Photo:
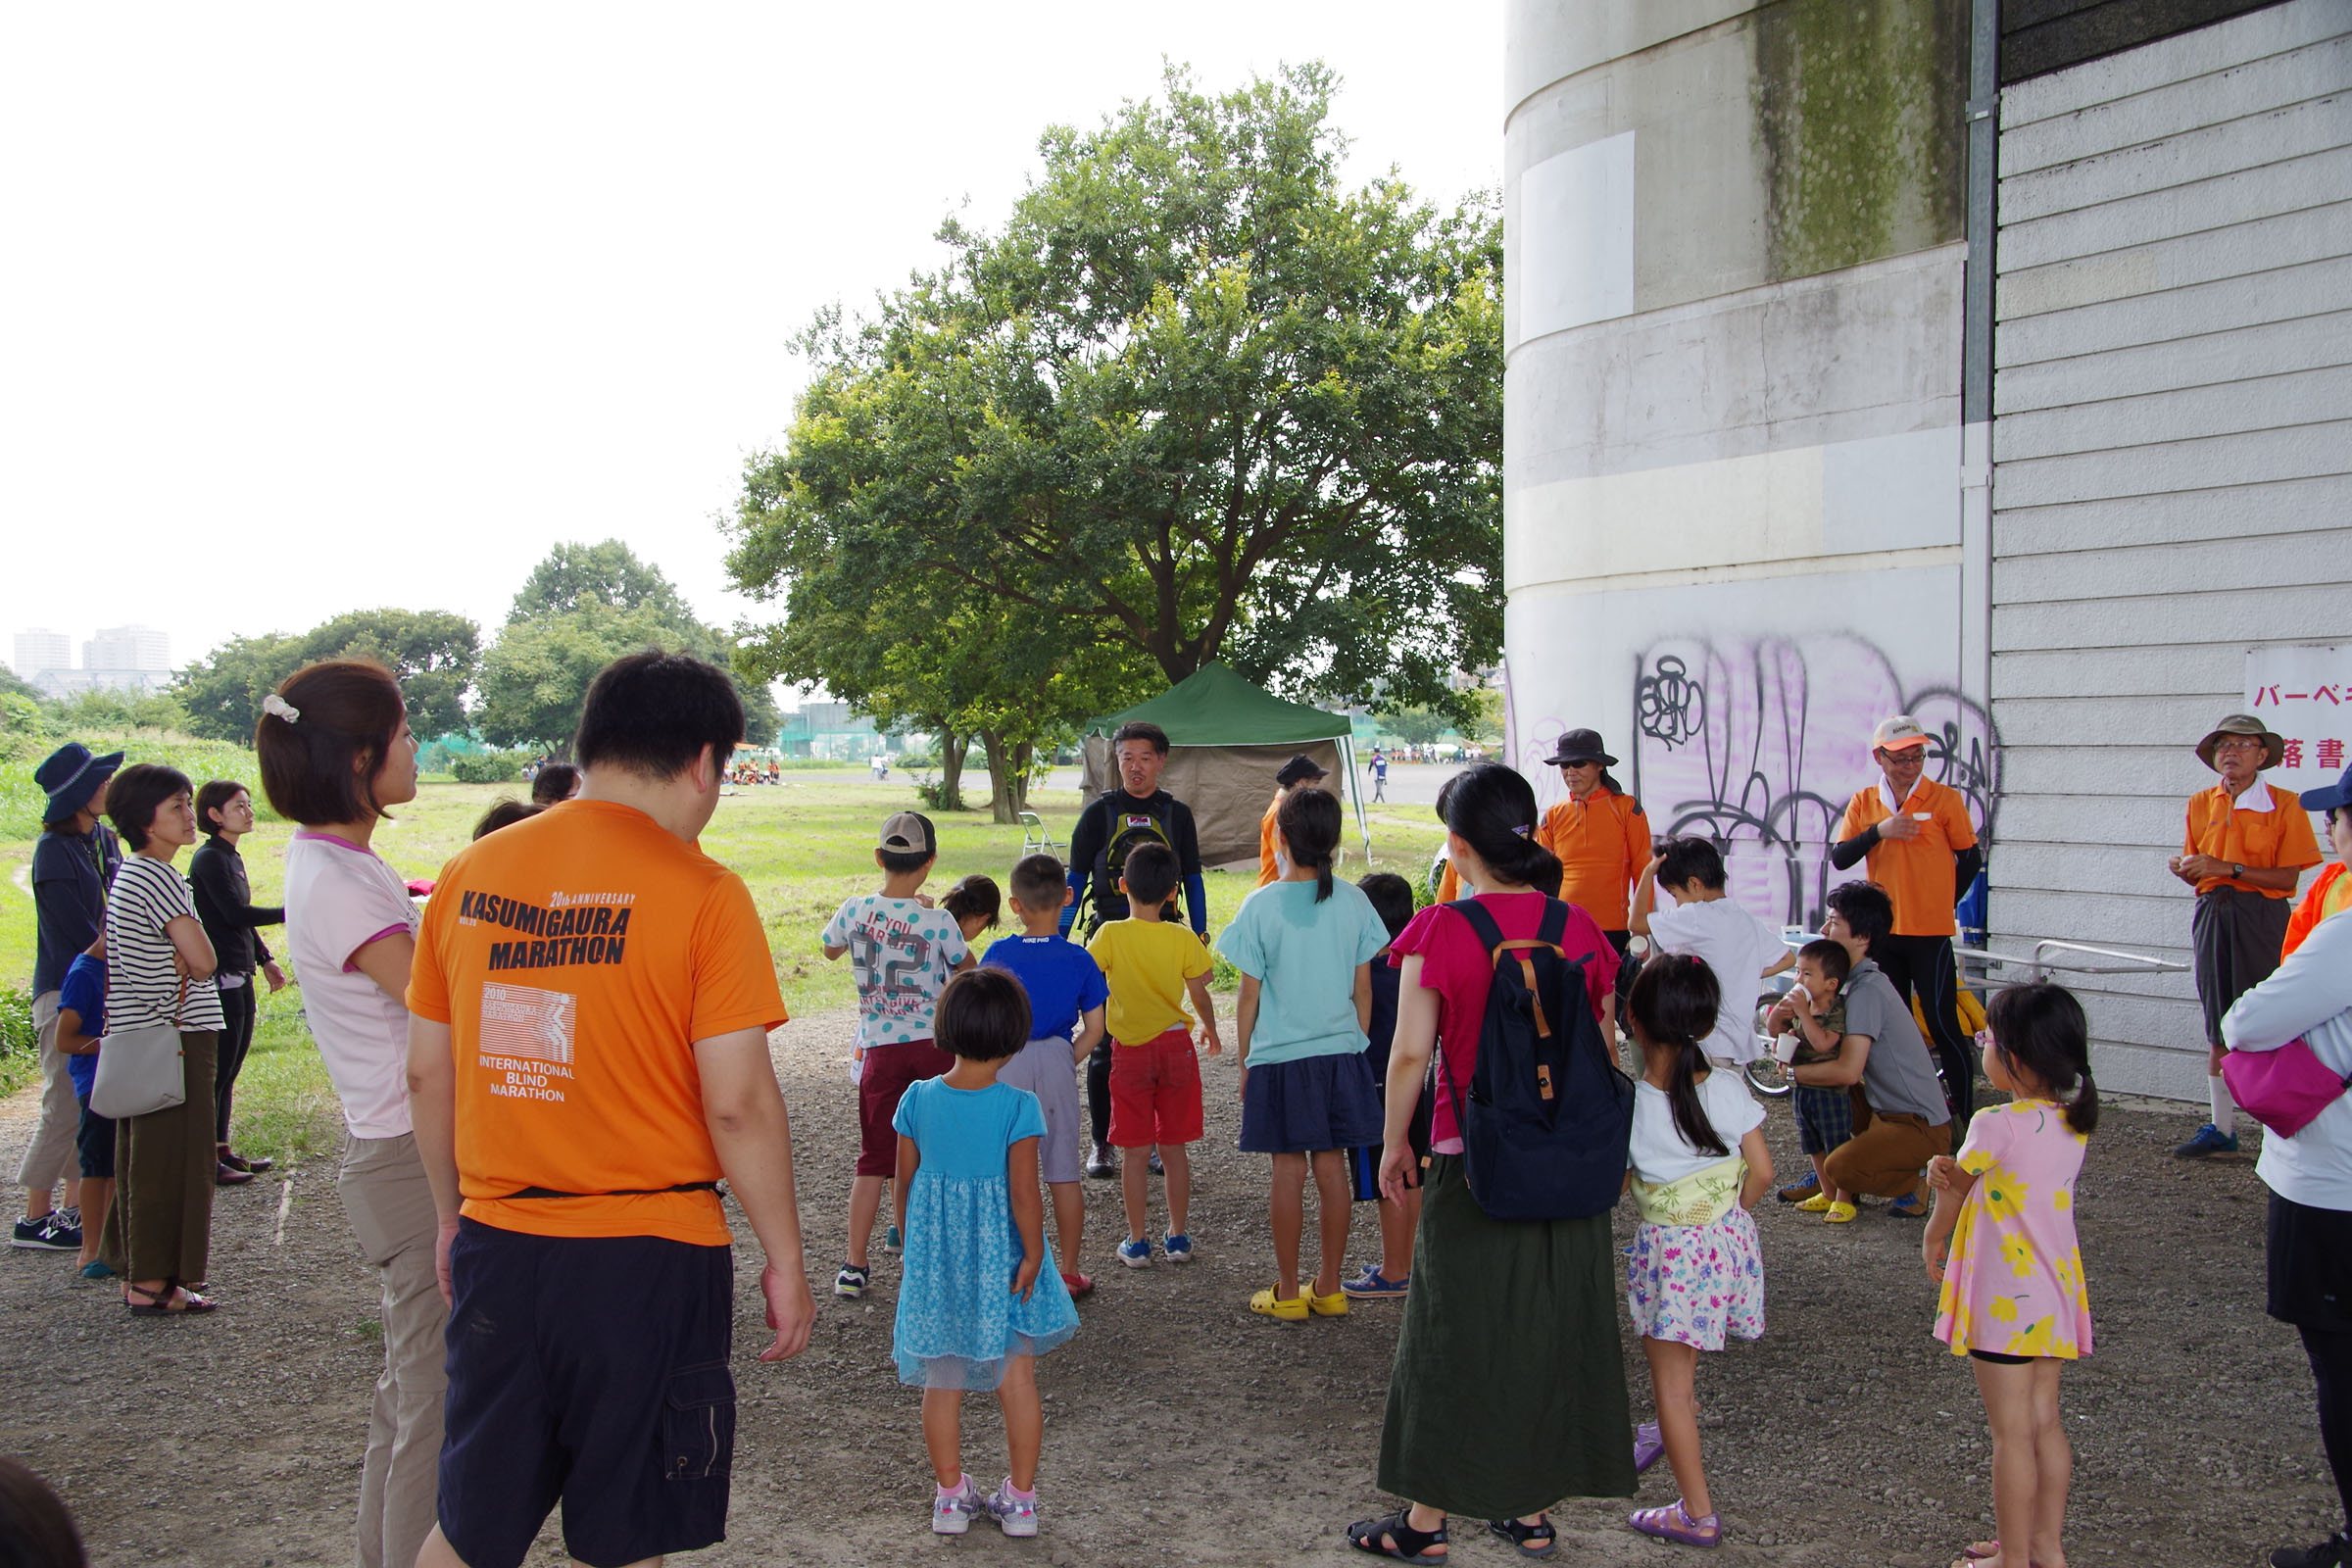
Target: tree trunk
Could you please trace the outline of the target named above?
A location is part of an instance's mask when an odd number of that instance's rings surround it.
[[[964,809],[960,792],[960,776],[963,768],[965,749],[969,739],[943,728],[939,733],[941,780],[938,809],[945,811],[959,811]]]
[[[1012,761],[1014,804],[1016,811],[1029,808],[1028,794],[1031,770],[1035,756],[1034,743],[1024,742],[1013,749]]]
[[[1018,778],[1011,755],[1001,732],[983,729],[980,737],[991,778],[992,817],[997,824],[1011,824],[1018,822]]]

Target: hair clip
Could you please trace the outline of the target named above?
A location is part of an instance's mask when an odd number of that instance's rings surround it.
[[[300,710],[288,703],[274,691],[265,695],[261,704],[262,710],[267,714],[275,716],[289,724],[295,724],[300,718]]]
[[[1525,837],[1529,835],[1532,828],[1528,825],[1517,825],[1511,830],[1518,836]]]

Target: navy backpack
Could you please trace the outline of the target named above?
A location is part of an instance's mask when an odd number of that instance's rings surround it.
[[[1495,1220],[1552,1220],[1588,1217],[1613,1208],[1621,1197],[1627,1163],[1636,1088],[1604,1046],[1588,1002],[1584,959],[1572,959],[1561,950],[1570,906],[1550,898],[1536,939],[1505,939],[1493,917],[1473,897],[1449,905],[1467,920],[1492,957],[1493,975],[1466,1102],[1449,1069],[1444,1075],[1462,1137],[1465,1181],[1483,1212]]]

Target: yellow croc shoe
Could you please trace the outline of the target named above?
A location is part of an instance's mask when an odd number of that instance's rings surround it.
[[[1852,1222],[1858,1217],[1859,1209],[1857,1204],[1849,1201],[1838,1201],[1828,1205],[1824,1222],[1832,1224],[1844,1224]]]
[[[1832,1200],[1826,1193],[1817,1192],[1814,1196],[1793,1205],[1797,1211],[1812,1213],[1827,1212],[1832,1206]]]
[[[1308,1301],[1312,1314],[1319,1316],[1332,1316],[1347,1315],[1349,1309],[1348,1298],[1344,1290],[1327,1295],[1316,1295],[1306,1289],[1300,1293]]]
[[[1250,1299],[1250,1308],[1254,1313],[1292,1322],[1306,1320],[1310,1312],[1308,1294],[1303,1291],[1289,1299],[1278,1299],[1274,1288],[1258,1290]]]

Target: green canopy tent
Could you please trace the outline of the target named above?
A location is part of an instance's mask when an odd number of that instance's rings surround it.
[[[1355,787],[1350,719],[1278,698],[1218,662],[1211,662],[1178,684],[1147,702],[1089,723],[1084,745],[1083,787],[1090,799],[1118,785],[1108,737],[1129,720],[1154,722],[1168,735],[1171,749],[1161,785],[1193,810],[1204,865],[1256,861],[1259,822],[1276,787],[1275,774],[1292,755],[1306,755],[1330,773],[1324,783],[1352,804],[1367,856],[1371,845],[1361,798]]]

